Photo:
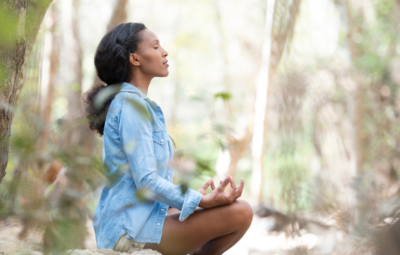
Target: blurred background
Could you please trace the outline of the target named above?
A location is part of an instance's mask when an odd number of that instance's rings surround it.
[[[102,138],[89,131],[81,96],[98,81],[93,61],[97,45],[106,32],[117,24],[125,22],[142,22],[157,35],[163,48],[167,50],[170,74],[165,78],[156,78],[151,83],[148,96],[160,105],[166,118],[168,132],[175,142],[179,154],[196,162],[194,169],[176,174],[174,182],[184,187],[198,188],[211,178],[217,183],[229,174],[238,182],[245,177],[245,188],[242,198],[250,202],[256,213],[251,228],[241,241],[225,254],[257,255],[262,254],[377,254],[382,239],[395,251],[396,241],[391,242],[400,204],[400,124],[400,0],[179,0],[54,0],[42,8],[44,16],[39,21],[29,52],[25,53],[24,75],[15,102],[7,101],[7,96],[1,96],[1,109],[13,115],[9,139],[8,162],[5,175],[0,184],[0,239],[16,237],[31,249],[45,253],[69,248],[96,249],[91,220],[105,179],[102,163]],[[4,45],[9,35],[2,28],[0,34]],[[6,20],[8,8],[0,9],[1,19]]]

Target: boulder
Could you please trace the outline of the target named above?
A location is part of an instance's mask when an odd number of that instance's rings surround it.
[[[43,253],[37,251],[33,251],[28,245],[18,239],[14,237],[0,237],[0,255],[43,255]],[[112,250],[102,249],[95,251],[87,250],[80,250],[76,249],[72,250],[68,250],[62,253],[62,255],[129,255],[127,254],[134,255],[162,255],[158,252],[150,249],[145,249],[131,248],[127,253],[116,252]]]

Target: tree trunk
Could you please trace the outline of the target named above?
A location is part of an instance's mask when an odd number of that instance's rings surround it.
[[[110,20],[107,27],[107,31],[111,30],[111,29],[119,24],[123,23],[127,21],[127,14],[126,9],[128,1],[129,0],[118,0],[116,3],[114,11]]]
[[[268,41],[264,40],[262,59],[262,64],[257,82],[257,95],[255,109],[252,155],[253,161],[252,194],[256,198],[258,203],[261,203],[263,191],[263,162],[262,157],[264,152],[266,137],[266,131],[268,123],[267,118],[268,100],[270,92],[271,83],[274,79],[274,75],[276,75],[276,71],[288,42],[291,41],[294,32],[294,28],[299,11],[301,0],[296,0],[290,3],[286,1],[281,1],[277,0],[276,3],[270,3],[267,7],[265,32],[264,36],[269,36]],[[263,52],[267,50],[269,52]]]
[[[108,31],[119,24],[123,23],[127,21],[127,14],[126,9],[128,1],[129,0],[117,0],[116,3],[115,8],[113,12],[112,16],[107,26],[107,31]],[[100,84],[104,83],[99,79],[97,75],[96,74],[93,85]]]
[[[260,179],[262,178],[263,164],[262,157],[264,141],[264,128],[265,112],[267,104],[267,93],[269,85],[270,58],[271,54],[271,43],[273,19],[274,12],[275,0],[271,0],[267,2],[267,8],[265,17],[264,40],[262,50],[262,55],[261,66],[256,85],[256,95],[255,108],[253,132],[252,145],[252,157],[253,165],[251,185],[251,193],[253,198],[258,202],[261,200],[261,185]]]
[[[356,81],[356,87],[353,93],[352,103],[353,109],[352,108],[353,134],[356,163],[356,175],[361,176],[363,172],[363,169],[365,161],[365,151],[367,147],[366,140],[366,135],[364,129],[364,116],[365,112],[364,105],[364,99],[363,97],[365,92],[363,84],[360,81],[359,77],[355,77]],[[362,28],[356,24],[355,19],[355,10],[352,9],[351,2],[348,0],[346,0],[345,3],[347,19],[347,42],[351,57],[352,63],[360,56],[359,48],[354,41],[353,37],[355,33],[362,33]]]
[[[236,174],[236,170],[238,161],[242,158],[242,156],[247,148],[252,138],[252,134],[250,125],[246,129],[245,134],[243,138],[239,140],[235,140],[229,144],[230,148],[229,149],[230,156],[230,160],[228,168],[228,174],[232,176],[233,178]]]
[[[23,86],[30,52],[41,22],[46,11],[51,1],[49,0],[22,0],[18,1],[12,0],[5,0],[0,8],[1,12],[7,14],[0,19],[0,25],[3,29],[0,33],[0,183],[5,175],[8,162],[9,142],[11,134],[11,126],[14,113],[14,108],[17,104],[18,98]]]
[[[86,124],[79,120],[84,118],[84,112],[82,98],[82,53],[78,25],[78,19],[77,15],[78,11],[78,0],[73,0],[70,4],[69,8],[71,11],[67,14],[70,22],[65,29],[63,41],[64,41],[64,49],[68,54],[68,61],[67,74],[68,81],[67,85],[68,113],[64,127],[66,131],[63,134],[61,138],[61,148],[70,153],[74,154],[75,150],[79,150],[84,140],[90,139],[90,137],[85,137],[82,133],[84,128],[84,124]]]
[[[88,176],[88,171],[91,165],[81,163],[77,158],[90,158],[94,149],[95,141],[94,136],[91,132],[85,120],[82,97],[82,52],[78,26],[79,0],[74,0],[70,1],[66,1],[63,12],[66,16],[67,23],[64,29],[63,46],[63,50],[67,52],[68,56],[68,64],[66,69],[67,85],[68,111],[67,117],[62,127],[63,131],[60,138],[60,142],[59,146],[65,155],[71,159],[67,166],[67,170],[65,174],[67,178],[67,185],[63,186],[62,183],[57,183],[56,189],[62,190],[59,200],[60,214],[56,216],[54,222],[60,222],[68,220],[73,228],[71,231],[78,233],[78,239],[76,237],[69,239],[55,237],[49,224],[45,233],[45,248],[55,243],[55,247],[62,247],[66,249],[72,247],[82,249],[84,248],[84,238],[87,232],[85,224],[86,220],[86,206],[84,184],[84,180],[81,176]],[[65,192],[67,189],[75,192],[81,195],[74,197]]]
[[[51,49],[50,56],[50,67],[49,82],[47,90],[46,100],[45,105],[43,116],[44,127],[42,131],[40,142],[40,149],[42,153],[45,151],[50,133],[51,127],[51,114],[52,106],[54,99],[54,88],[58,78],[59,63],[60,53],[60,35],[57,29],[59,25],[56,18],[58,13],[57,5],[58,4],[54,3],[51,8],[53,16],[53,21],[52,25],[50,29],[52,37]]]

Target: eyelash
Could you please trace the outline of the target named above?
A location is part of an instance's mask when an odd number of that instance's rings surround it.
[[[158,49],[158,47],[154,47],[154,49]]]

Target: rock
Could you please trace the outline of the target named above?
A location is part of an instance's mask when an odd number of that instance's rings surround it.
[[[28,255],[41,255],[42,253],[34,251],[33,251],[24,243],[18,240],[17,238],[13,237],[0,237],[0,255],[19,255],[17,254],[23,255],[21,254]]]
[[[43,253],[31,250],[28,245],[27,245],[18,239],[14,237],[0,237],[0,255],[43,255]],[[62,253],[62,255],[130,255],[162,255],[156,251],[149,249],[142,249],[132,248],[126,253],[116,252],[112,250],[102,249],[96,251],[86,250],[77,250],[79,249],[72,250],[68,250]]]
[[[101,249],[96,251],[84,250],[66,250],[68,251],[62,253],[62,255],[130,255],[160,255],[162,254],[158,252],[150,249],[131,249],[126,253],[117,252],[112,250],[105,249]]]

